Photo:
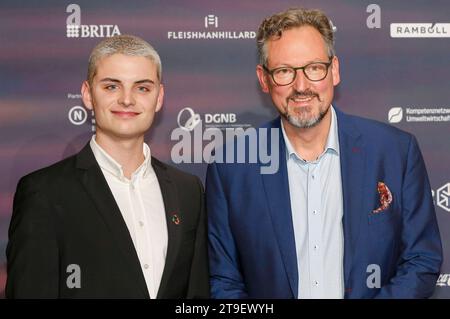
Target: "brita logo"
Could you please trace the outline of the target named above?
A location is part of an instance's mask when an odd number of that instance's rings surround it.
[[[77,4],[71,4],[66,7],[66,12],[70,13],[66,20],[66,36],[69,38],[94,38],[111,37],[121,34],[118,25],[81,25],[81,7]]]

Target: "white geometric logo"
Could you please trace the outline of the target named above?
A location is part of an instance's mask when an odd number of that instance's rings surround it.
[[[200,115],[195,113],[193,109],[189,107],[185,107],[178,113],[177,122],[179,127],[187,131],[192,131],[201,121]],[[185,111],[189,113],[189,117],[184,124],[181,124],[181,117],[182,115]]]
[[[388,115],[388,119],[389,123],[398,123],[402,120],[403,116],[403,109],[400,107],[394,107],[390,109]]]
[[[437,281],[436,286],[443,287],[450,286],[450,274],[440,274],[440,275]]]
[[[450,183],[448,183],[446,184],[437,190],[436,195],[437,193],[437,205],[448,212],[450,212]]]
[[[87,113],[85,108],[81,106],[74,106],[69,110],[68,117],[71,123],[75,125],[81,125],[85,123],[87,119]]]
[[[216,29],[218,26],[218,17],[214,15],[206,15],[204,19],[205,28],[209,28],[207,27],[210,26],[210,25],[215,27]]]

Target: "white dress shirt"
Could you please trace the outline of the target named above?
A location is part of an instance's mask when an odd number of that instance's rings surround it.
[[[144,143],[143,150],[145,160],[133,174],[130,179],[125,177],[121,166],[96,143],[95,135],[91,138],[90,146],[110,188],[128,229],[139,259],[142,271],[144,275],[150,298],[155,299],[158,291],[165,263],[168,240],[166,217],[162,195],[156,175],[151,165],[151,154],[149,146]]]
[[[324,152],[315,161],[305,161],[296,153],[289,140],[282,125],[282,131],[286,147],[287,166],[291,207],[296,248],[299,279],[298,298],[304,298],[325,299],[329,298],[340,299],[344,296],[343,264],[344,244],[342,220],[343,214],[343,203],[339,151],[338,129],[336,115],[333,107],[331,106],[332,117],[331,124]]]

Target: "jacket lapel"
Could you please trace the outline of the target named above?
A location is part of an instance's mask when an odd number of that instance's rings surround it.
[[[343,217],[344,239],[344,271],[345,291],[347,296],[351,288],[349,280],[351,276],[352,264],[353,259],[360,228],[360,224],[363,213],[363,195],[365,163],[366,154],[361,134],[351,122],[347,115],[335,109],[337,114],[339,135],[341,173],[343,197]]]
[[[137,285],[141,290],[146,299],[149,295],[138,257],[128,229],[111,191],[96,160],[88,143],[77,155],[76,164],[78,171],[78,176],[82,184],[92,200],[101,216],[113,235],[115,245],[117,245],[123,254],[131,272],[136,280]]]
[[[290,202],[286,158],[286,150],[284,140],[281,132],[280,121],[280,117],[273,121],[268,129],[268,144],[271,140],[271,129],[274,128],[278,129],[279,157],[279,169],[277,173],[273,174],[261,174],[262,179],[272,222],[276,237],[283,261],[285,269],[289,278],[290,288],[293,296],[297,299],[298,291],[298,276],[297,261],[294,232],[292,222],[292,216]]]
[[[180,247],[183,224],[183,212],[180,211],[179,207],[179,203],[176,186],[174,182],[167,173],[167,169],[165,165],[156,159],[152,157],[152,165],[158,180],[162,195],[165,209],[168,234],[168,245],[165,264],[161,281],[157,296],[157,298],[167,298],[166,293],[170,286],[170,282],[172,278],[174,268]],[[182,223],[177,224],[177,218]]]

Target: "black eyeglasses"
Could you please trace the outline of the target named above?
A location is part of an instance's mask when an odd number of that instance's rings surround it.
[[[329,67],[332,63],[332,58],[331,56],[329,62],[313,62],[306,65],[302,67],[290,67],[286,66],[277,68],[270,70],[264,65],[263,66],[264,70],[271,75],[272,78],[275,83],[280,86],[284,86],[293,83],[296,78],[297,70],[302,70],[305,76],[308,80],[316,82],[323,80],[327,76]]]

